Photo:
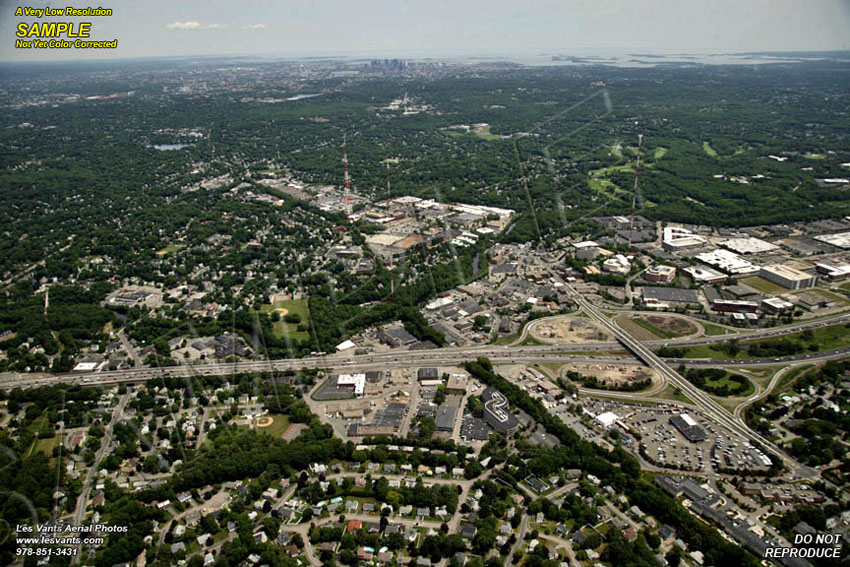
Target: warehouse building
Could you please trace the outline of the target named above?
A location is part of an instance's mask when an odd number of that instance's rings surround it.
[[[815,286],[817,280],[817,276],[812,275],[787,265],[775,265],[762,267],[759,274],[764,279],[788,289],[802,289]]]

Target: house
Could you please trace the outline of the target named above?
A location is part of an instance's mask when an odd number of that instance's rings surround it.
[[[362,525],[361,521],[357,520],[350,520],[347,527],[347,532],[353,532],[357,531],[361,529]]]
[[[170,548],[171,554],[174,555],[181,552],[185,552],[186,550],[185,544],[182,542],[177,542],[179,543],[172,544]]]
[[[474,538],[477,532],[477,528],[471,523],[467,523],[462,527],[461,531],[461,535],[463,538],[472,539]]]

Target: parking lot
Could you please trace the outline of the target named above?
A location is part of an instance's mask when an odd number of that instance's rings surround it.
[[[745,439],[727,431],[697,412],[681,408],[675,404],[639,405],[605,400],[587,399],[583,401],[585,410],[595,417],[611,412],[617,416],[615,424],[610,426],[618,428],[622,434],[634,433],[639,440],[643,457],[656,465],[680,470],[721,472],[732,469],[740,471],[766,471],[770,465],[769,459]],[[586,439],[594,438],[579,418],[573,416],[567,423]],[[696,432],[697,441],[689,440],[683,430],[692,435]],[[596,421],[594,427],[600,429],[605,426]],[[692,423],[692,429],[687,428],[685,421]],[[678,421],[682,428],[676,426],[672,421]]]

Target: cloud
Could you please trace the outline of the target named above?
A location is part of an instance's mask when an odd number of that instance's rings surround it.
[[[170,31],[177,30],[188,30],[211,29],[222,29],[226,27],[224,24],[214,23],[204,25],[196,21],[186,21],[184,22],[176,21],[166,25],[166,29]]]
[[[242,25],[243,29],[250,30],[255,30],[264,29],[266,28],[266,24],[262,23],[256,23],[254,24],[247,24],[243,26]]]

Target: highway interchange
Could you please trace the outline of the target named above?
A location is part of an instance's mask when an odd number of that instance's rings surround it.
[[[742,341],[777,337],[812,329],[850,322],[850,312],[780,327],[760,329],[734,335],[709,336],[641,342],[633,337],[561,279],[570,298],[578,304],[579,310],[609,332],[618,341],[580,344],[520,345],[528,331],[527,327],[517,342],[507,346],[487,345],[436,349],[432,350],[374,353],[354,356],[343,353],[294,359],[244,361],[228,363],[206,363],[159,368],[138,368],[82,374],[74,373],[57,375],[7,374],[0,375],[0,388],[5,389],[37,387],[59,383],[77,383],[87,386],[140,383],[153,378],[190,378],[194,376],[224,376],[248,372],[267,372],[313,368],[331,371],[407,368],[415,365],[453,366],[480,357],[489,357],[494,364],[554,362],[583,362],[616,363],[635,358],[657,371],[662,380],[662,388],[670,383],[678,388],[707,416],[729,429],[754,441],[783,460],[793,476],[804,478],[817,478],[817,471],[796,462],[769,440],[748,428],[741,417],[740,407],[732,414],[709,395],[679,375],[672,367],[681,364],[692,366],[706,365],[724,367],[787,365],[847,357],[850,347],[769,359],[717,360],[701,359],[661,359],[651,350],[666,346],[682,347],[723,343],[733,339]],[[643,398],[647,394],[616,394],[621,397]],[[755,400],[765,395],[769,390],[758,392],[748,400]]]

